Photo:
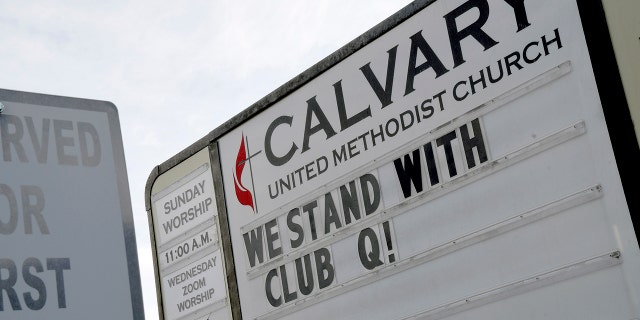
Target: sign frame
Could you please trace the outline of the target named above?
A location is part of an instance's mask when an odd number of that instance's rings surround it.
[[[222,186],[215,178],[219,167],[212,156],[208,148],[202,148],[189,157],[176,164],[168,170],[147,181],[147,191],[155,193],[149,197],[151,205],[160,200],[193,183],[197,177],[210,181],[204,182],[203,195],[194,197],[194,201],[205,203],[207,207],[202,216],[194,218],[196,226],[187,226],[185,230],[178,231],[168,239],[161,241],[157,239],[157,234],[163,229],[155,229],[163,223],[161,213],[154,213],[153,208],[147,208],[147,215],[149,223],[156,287],[159,318],[163,320],[172,317],[176,319],[182,319],[189,318],[198,319],[209,312],[215,313],[228,311],[228,316],[231,316],[231,302],[234,301],[233,290],[228,289],[234,273],[230,271],[229,262],[233,267],[233,260],[229,258],[228,246],[224,245],[224,232],[226,228],[219,227],[223,222],[226,226],[225,216],[220,209],[225,208],[219,192],[213,192]],[[201,307],[195,306],[192,312],[187,309],[182,315],[176,313],[169,304],[168,295],[163,295],[163,281],[166,276],[189,267],[193,263],[213,255],[221,258],[215,262],[215,266],[222,274],[205,270],[200,273],[202,283],[209,283],[188,293],[192,296],[203,294],[212,299],[212,303]],[[163,252],[170,251],[178,245],[191,243],[193,237],[199,238],[201,234],[207,234],[208,245],[199,244],[203,248],[198,252],[193,251],[181,258],[171,258],[172,262],[159,262],[160,256]],[[213,278],[215,284],[222,281],[226,291],[222,299],[214,298],[219,296],[219,292],[213,292],[209,286]],[[213,216],[201,221],[205,213],[212,212]],[[199,201],[208,196],[212,196],[211,202],[208,197],[205,202]],[[208,187],[212,187],[212,191],[207,191]],[[185,205],[190,205],[190,201],[186,201]],[[205,292],[197,291],[204,288]],[[172,298],[177,299],[173,293]]]
[[[640,228],[640,200],[632,196],[634,182],[633,177],[637,176],[637,165],[640,161],[640,152],[620,75],[619,67],[616,61],[603,8],[601,1],[590,2],[576,1],[585,36],[596,83],[600,93],[599,95],[617,166],[635,232],[636,242]],[[218,139],[223,136],[305,85],[414,15],[437,1],[433,0],[422,0],[413,2],[346,45],[278,88],[173,157],[156,167],[149,177],[148,186],[156,177],[192,155],[197,150],[208,147],[211,151],[217,190],[223,190],[220,164]],[[234,315],[234,319],[240,319],[238,289],[233,287],[234,293],[231,297]],[[224,231],[222,237],[226,249],[225,256],[232,253],[229,231]],[[225,200],[221,195],[220,213],[226,215]],[[233,257],[227,260],[229,267],[233,265]],[[233,266],[230,271],[232,277],[236,277]],[[147,192],[147,210],[150,210]]]

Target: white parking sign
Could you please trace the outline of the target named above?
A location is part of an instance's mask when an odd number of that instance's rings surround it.
[[[144,319],[134,230],[124,156],[117,110],[113,103],[5,90],[0,90],[0,101],[4,106],[0,119],[0,319]]]

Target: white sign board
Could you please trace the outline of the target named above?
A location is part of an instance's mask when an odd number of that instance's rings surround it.
[[[166,301],[174,301],[178,303],[167,305],[166,319],[177,319],[181,315],[193,310],[197,310],[214,302],[222,300],[226,297],[225,284],[223,276],[224,272],[219,249],[201,259],[194,262],[181,269],[163,277],[163,296]]]
[[[456,0],[436,1],[223,136],[218,143],[243,319],[468,319],[538,319],[542,313],[552,318],[639,318],[640,254],[611,148],[576,2],[572,0],[550,1]]]
[[[160,259],[158,260],[161,270],[173,264],[183,260],[202,251],[207,251],[206,249],[213,247],[217,244],[217,238],[218,238],[216,230],[212,229],[206,229],[186,238],[178,243],[161,252],[159,255]]]
[[[199,225],[205,221],[212,219],[217,210],[214,202],[212,177],[208,166],[202,166],[195,177],[191,177],[185,182],[180,182],[180,186],[167,195],[162,196],[159,200],[154,201],[157,220],[155,227],[157,241],[161,245],[183,234],[187,231]]]
[[[208,152],[205,148],[189,161],[174,168],[176,179],[167,186],[155,191],[151,197],[153,205],[152,218],[154,228],[156,260],[159,271],[160,290],[162,298],[162,313],[165,320],[184,319],[197,319],[220,313],[225,316],[217,316],[216,320],[229,317],[224,265],[219,237],[215,193]],[[172,172],[159,180],[172,180]]]
[[[0,90],[0,102],[5,106],[0,116],[0,246],[0,319],[144,319],[134,230],[124,156],[117,111],[114,105],[108,102]]]

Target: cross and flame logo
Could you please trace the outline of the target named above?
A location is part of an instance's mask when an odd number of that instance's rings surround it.
[[[242,138],[236,160],[235,166],[233,172],[235,191],[237,199],[240,204],[251,207],[254,213],[256,213],[256,207],[254,203],[254,199],[253,194],[250,190],[243,185],[242,179],[242,175],[246,165],[249,160],[247,156],[248,152],[248,148],[245,144],[245,137],[242,133]],[[251,171],[251,168],[248,169]]]

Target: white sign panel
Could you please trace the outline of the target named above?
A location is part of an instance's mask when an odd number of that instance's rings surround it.
[[[554,318],[638,318],[638,297],[630,297],[628,288],[640,289],[638,248],[615,162],[575,1],[454,0],[434,2],[322,74],[223,136],[219,143],[222,172],[243,319],[441,319],[537,319],[536,313],[513,307],[535,301],[539,312]]]
[[[161,252],[158,261],[161,269],[162,269],[188,258],[200,252],[208,251],[217,246],[217,240],[218,238],[216,230],[212,228],[208,228],[191,236]]]
[[[202,168],[206,170],[200,170],[197,176],[190,179],[167,195],[163,196],[158,200],[154,202],[154,212],[156,212],[156,220],[155,232],[157,241],[161,245],[183,234],[189,230],[210,219],[215,215],[217,210],[214,202],[212,176],[207,166]]]
[[[224,272],[219,249],[201,259],[194,262],[177,271],[162,277],[163,287],[163,298],[168,302],[166,306],[166,319],[177,319],[184,315],[198,310],[226,298],[226,291],[225,282],[223,276]]]
[[[124,157],[116,107],[108,102],[52,96],[4,90],[0,90],[0,102],[5,106],[0,116],[0,256],[0,319],[144,319],[134,231]]]

